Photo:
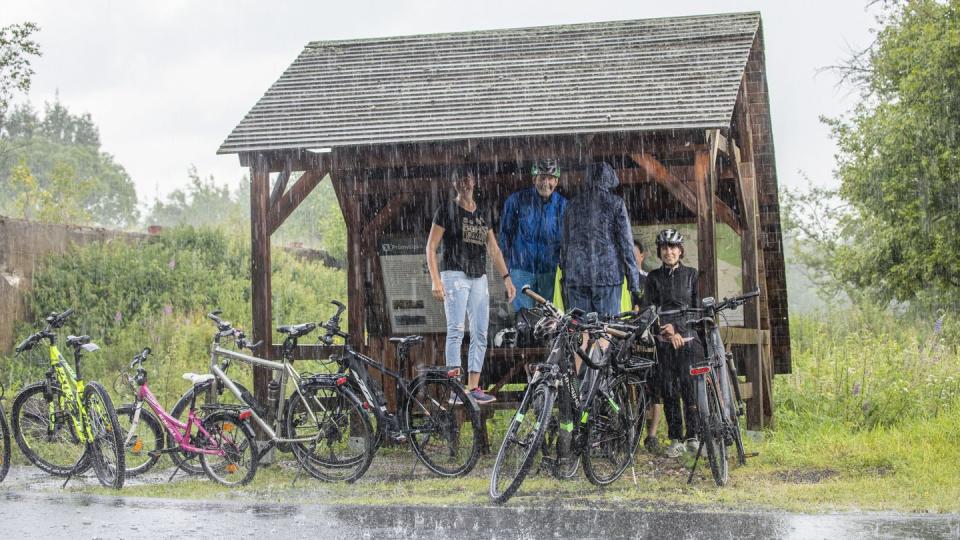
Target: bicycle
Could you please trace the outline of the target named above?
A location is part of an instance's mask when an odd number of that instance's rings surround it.
[[[255,433],[247,420],[252,413],[237,406],[219,405],[208,406],[202,422],[197,416],[195,399],[190,402],[186,422],[181,422],[165,411],[148,387],[148,375],[143,366],[152,350],[145,347],[130,363],[130,369],[136,369],[136,375],[123,377],[135,386],[135,402],[118,407],[117,414],[125,428],[124,447],[126,451],[126,474],[131,477],[150,471],[164,453],[181,453],[189,459],[198,456],[202,468],[210,479],[227,486],[245,485],[253,479],[260,459],[255,442]],[[190,380],[196,385],[208,382],[212,375],[197,376],[185,373],[185,379]],[[170,437],[170,446],[166,447],[164,428]]]
[[[10,431],[7,422],[2,402],[5,392],[4,386],[0,382],[0,483],[4,480],[9,471],[11,455],[11,448]]]
[[[478,404],[465,392],[459,380],[460,368],[451,369],[443,366],[418,367],[419,374],[411,380],[404,378],[409,348],[424,341],[422,336],[391,337],[389,341],[397,346],[399,371],[391,371],[375,360],[352,349],[348,343],[349,335],[340,330],[340,317],[345,308],[344,304],[334,300],[337,310],[322,327],[327,331],[319,340],[332,347],[335,336],[344,340],[331,358],[348,377],[352,388],[364,398],[371,414],[376,420],[374,453],[388,436],[395,442],[408,441],[419,460],[434,473],[446,477],[457,477],[467,474],[473,469],[479,457],[481,424]],[[372,368],[394,379],[400,408],[389,411],[384,393],[370,376],[367,368]],[[462,405],[464,414],[469,421],[470,430],[464,429],[454,408]]]
[[[52,313],[45,319],[46,325],[43,330],[30,336],[16,347],[16,355],[29,350],[44,340],[48,340],[50,368],[46,373],[44,380],[25,386],[14,399],[11,412],[13,433],[20,449],[32,464],[51,474],[69,478],[83,473],[92,466],[100,483],[107,487],[120,489],[124,481],[124,454],[117,416],[111,398],[102,385],[94,381],[86,382],[81,375],[81,359],[84,352],[96,352],[100,348],[87,336],[68,336],[65,343],[74,350],[75,369],[70,367],[57,347],[55,330],[62,327],[74,310],[68,309],[61,313]]]
[[[292,367],[293,354],[298,339],[314,330],[316,323],[282,326],[276,330],[287,335],[281,362],[268,360],[221,347],[221,340],[232,340],[238,349],[255,350],[262,342],[251,344],[242,332],[221,319],[219,310],[207,315],[218,327],[213,339],[209,369],[213,378],[188,390],[181,399],[193,399],[205,390],[208,403],[216,402],[224,391],[250,410],[250,417],[266,439],[266,445],[260,451],[260,461],[273,448],[293,452],[303,471],[320,480],[354,482],[366,472],[373,458],[373,432],[371,422],[360,400],[349,388],[347,375],[340,373],[316,374],[301,374]],[[228,377],[226,372],[232,360],[280,372],[280,377],[270,381],[266,408],[250,393]],[[289,382],[295,386],[289,397],[284,400],[283,391]]]
[[[745,465],[746,458],[739,426],[739,417],[744,414],[743,401],[739,391],[736,368],[732,361],[732,354],[726,351],[716,319],[723,311],[738,307],[760,294],[757,290],[717,302],[711,297],[703,298],[702,308],[682,308],[674,313],[693,314],[700,317],[689,322],[696,329],[698,337],[704,345],[704,357],[691,365],[689,373],[693,380],[697,409],[699,416],[699,445],[688,480],[691,484],[702,451],[706,447],[707,459],[715,483],[722,488],[729,481],[727,446],[735,446],[738,464]]]
[[[565,477],[574,475],[581,456],[584,462],[584,471],[588,479],[596,485],[606,485],[616,480],[629,464],[635,419],[630,418],[630,408],[623,406],[625,397],[611,387],[608,366],[602,362],[608,356],[598,353],[599,363],[580,348],[581,332],[587,332],[593,341],[601,335],[618,334],[624,338],[626,334],[605,327],[596,321],[595,315],[584,317],[582,311],[576,309],[564,315],[553,305],[525,286],[521,291],[539,304],[544,316],[535,324],[534,333],[536,339],[554,337],[547,361],[532,366],[534,371],[520,404],[506,432],[491,473],[489,493],[494,502],[504,503],[515,493],[527,475],[538,451],[544,454],[542,463],[556,475]],[[578,389],[570,358],[577,355],[590,369]],[[550,444],[544,445],[544,436],[554,425],[558,437]],[[550,419],[555,402],[558,408],[556,419]],[[612,467],[603,468],[603,463],[611,463]]]

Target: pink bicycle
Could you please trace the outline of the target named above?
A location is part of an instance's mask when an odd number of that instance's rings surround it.
[[[217,482],[226,486],[244,485],[251,481],[255,475],[259,460],[255,442],[255,434],[247,419],[252,415],[249,409],[223,404],[203,405],[201,417],[196,415],[196,398],[191,401],[185,422],[178,420],[163,409],[147,385],[147,372],[142,365],[152,350],[145,347],[131,362],[130,369],[137,368],[134,377],[124,377],[134,386],[135,402],[117,408],[117,415],[125,435],[126,476],[133,476],[145,473],[155,465],[163,454],[176,454],[174,461],[177,466],[170,478],[187,463],[198,457],[204,473]],[[193,397],[202,393],[195,388],[209,383],[213,376],[188,373],[183,376],[194,384]],[[165,444],[164,426],[170,437],[170,445]],[[145,402],[149,409],[143,407]]]

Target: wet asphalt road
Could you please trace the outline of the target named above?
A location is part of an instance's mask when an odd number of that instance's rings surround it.
[[[8,491],[0,494],[0,538],[228,538],[232,539],[253,538],[353,538],[488,538],[493,539],[542,538],[960,538],[960,516],[934,516],[885,514],[835,514],[815,515],[679,511],[572,510],[563,508],[473,507],[422,508],[264,504],[245,502],[195,502],[191,501]]]

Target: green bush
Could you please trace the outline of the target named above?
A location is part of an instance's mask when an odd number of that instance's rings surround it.
[[[903,425],[922,419],[931,419],[944,412],[957,409],[960,404],[960,360],[954,335],[957,331],[955,319],[942,318],[938,324],[935,319],[911,314],[898,316],[889,310],[866,307],[857,307],[824,315],[791,315],[793,374],[776,378],[774,392],[778,428],[794,428],[814,424],[838,424],[847,429],[856,430]]]
[[[154,352],[149,368],[152,389],[166,406],[189,384],[179,378],[184,371],[206,372],[213,327],[204,315],[215,308],[223,309],[223,317],[241,328],[248,328],[251,317],[250,243],[247,237],[227,237],[223,232],[212,229],[178,228],[133,244],[117,241],[86,246],[42,260],[34,274],[33,287],[28,301],[33,320],[40,321],[45,313],[71,307],[76,311],[63,333],[90,334],[103,350],[88,356],[84,364],[85,378],[100,381],[110,387],[135,353],[148,345]],[[284,324],[322,320],[332,312],[331,299],[346,300],[346,279],[343,271],[327,268],[318,263],[300,261],[278,249],[271,254],[274,327]],[[0,358],[0,369],[8,389],[39,378],[45,369],[42,350],[28,358]],[[31,324],[21,324],[17,335],[21,339],[35,330]],[[236,371],[243,374],[249,379],[249,369]]]

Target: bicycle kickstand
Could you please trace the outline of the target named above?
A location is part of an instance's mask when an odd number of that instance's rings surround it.
[[[69,473],[65,480],[61,486],[61,490],[65,488],[67,484],[73,477],[73,472]]]
[[[699,443],[697,452],[693,466],[690,473],[688,477],[688,484],[691,484],[700,458],[705,441],[700,441]]]

